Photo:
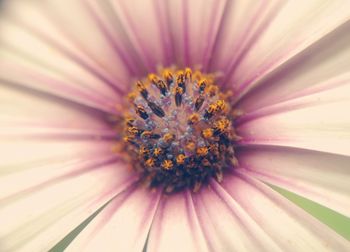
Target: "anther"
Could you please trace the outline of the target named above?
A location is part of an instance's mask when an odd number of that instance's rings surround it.
[[[190,68],[186,68],[185,71],[185,77],[187,81],[191,82],[192,80],[192,70]]]
[[[198,85],[200,93],[203,93],[207,85],[207,81],[204,79],[203,79],[199,81]]]
[[[148,117],[148,115],[146,111],[142,105],[137,105],[135,110],[136,110],[137,115],[139,115],[142,119],[146,120]]]
[[[167,143],[169,143],[175,139],[175,136],[174,135],[170,133],[166,133],[163,137],[163,140]]]
[[[180,86],[183,90],[183,92],[186,92],[185,80],[185,76],[183,72],[181,71],[179,71],[177,75],[177,84],[179,88]]]
[[[148,105],[154,113],[155,114],[159,117],[164,117],[165,115],[165,113],[162,108],[157,105],[153,102],[148,102]]]
[[[127,128],[127,130],[129,134],[134,136],[139,135],[142,131],[136,127],[135,126],[131,126]]]
[[[168,86],[169,87],[173,81],[173,75],[170,70],[164,70],[163,73],[163,77],[165,80]]]
[[[136,85],[138,90],[144,99],[147,100],[148,96],[148,92],[145,86],[141,81],[137,81]]]
[[[182,102],[182,95],[184,91],[183,88],[179,87],[176,87],[175,90],[175,102],[176,106],[180,106]]]
[[[160,90],[161,94],[165,96],[167,92],[167,86],[163,80],[158,80],[156,84],[157,88]]]
[[[204,96],[201,95],[196,99],[195,104],[195,110],[198,111],[201,107],[204,102],[205,99]]]

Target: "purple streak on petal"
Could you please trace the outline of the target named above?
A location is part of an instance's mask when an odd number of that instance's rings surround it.
[[[243,36],[242,43],[240,43],[237,49],[237,55],[235,55],[234,60],[230,62],[225,73],[225,77],[223,81],[223,86],[227,86],[234,75],[237,68],[246,55],[253,46],[257,43],[259,39],[267,28],[269,27],[270,23],[274,20],[278,13],[281,8],[286,2],[282,1],[274,7],[267,17],[253,33],[249,30],[250,26],[254,26],[254,24],[258,19],[254,18],[255,15],[252,16],[252,20],[250,20],[251,24],[248,25],[248,29]],[[261,2],[261,6],[257,9],[257,13],[263,12],[265,6],[264,2]]]
[[[153,58],[150,53],[143,45],[142,39],[139,37],[135,24],[134,24],[130,15],[126,9],[124,5],[125,2],[121,1],[118,1],[119,5],[121,9],[121,10],[125,16],[126,21],[128,24],[130,29],[129,33],[131,32],[134,36],[134,42],[140,49],[143,55],[144,56],[140,58],[143,58],[147,67],[148,72],[155,71],[156,71],[156,63],[155,63]],[[132,40],[133,40],[131,36],[130,38]]]
[[[184,58],[184,65],[187,66],[190,64],[190,58],[189,51],[190,47],[189,34],[189,16],[188,18],[189,12],[188,2],[187,0],[183,0],[182,3],[182,11],[183,17],[182,15],[183,23],[183,40]]]
[[[114,105],[115,105],[114,101],[106,101],[106,98],[96,96],[96,94],[90,94],[81,90],[74,88],[74,86],[59,80],[55,80],[51,78],[42,75],[34,74],[30,71],[26,71],[26,70],[15,65],[9,67],[5,64],[1,64],[5,72],[5,68],[6,69],[22,76],[26,76],[28,80],[33,80],[39,85],[36,86],[19,81],[15,80],[13,81],[9,77],[1,80],[7,83],[17,86],[21,86],[49,94],[69,100],[94,108],[110,113],[115,113]],[[44,82],[46,86],[51,88],[49,89],[45,89]]]
[[[298,60],[300,58],[305,54],[307,55],[308,51],[322,41],[324,38],[329,36],[338,29],[342,29],[342,27],[348,25],[349,20],[342,20],[338,23],[331,29],[321,36],[319,36],[313,41],[305,46],[305,42],[301,41],[291,46],[284,54],[279,56],[267,63],[259,69],[257,69],[257,74],[246,80],[241,84],[237,93],[239,95],[235,99],[234,103],[237,103],[244,97],[249,94],[251,90],[255,93],[255,84],[262,80],[262,83],[264,83],[264,76],[268,77],[269,74],[274,72],[281,68],[282,71],[280,75],[275,76],[275,78],[283,77],[283,71],[285,70],[289,71],[288,63],[294,60]],[[266,84],[270,85],[277,84],[277,83],[270,81]],[[260,88],[257,89],[260,90]]]
[[[173,41],[175,41],[174,38],[173,33],[172,33],[170,24],[168,10],[168,1],[160,0],[156,0],[155,5],[155,11],[159,24],[159,28],[161,37],[163,41],[162,44],[165,57],[165,65],[168,66],[174,63],[175,62],[174,49]]]
[[[278,244],[273,241],[272,237],[264,231],[262,227],[261,227],[255,222],[250,219],[243,210],[239,205],[226,190],[224,186],[213,180],[211,180],[210,184],[212,189],[227,207],[235,218],[237,219],[242,230],[249,235],[256,246],[266,251],[270,250],[281,249]],[[273,245],[274,249],[271,249]]]
[[[213,12],[213,17],[210,18],[210,20],[217,20],[217,22],[213,22],[213,23],[210,27],[208,36],[209,40],[208,44],[204,52],[203,59],[203,71],[206,72],[210,72],[210,69],[213,61],[215,60],[214,53],[216,49],[218,41],[220,37],[224,27],[226,19],[229,13],[230,5],[234,3],[232,2],[234,1],[226,0],[225,1],[223,8],[221,13],[216,9]],[[219,4],[214,3],[215,8],[219,8]]]
[[[100,17],[96,12],[89,1],[83,1],[83,4],[86,8],[92,18],[96,23],[96,24],[100,29],[102,33],[110,45],[113,49],[113,51],[118,58],[122,59],[130,74],[132,75],[139,74],[140,72],[137,68],[137,60],[129,55],[127,55],[124,49],[119,47],[119,46],[116,42],[115,37],[114,39],[112,35],[108,30],[108,28],[104,25],[103,21]],[[97,2],[97,4],[99,3],[101,2]]]
[[[59,140],[65,139],[70,140],[95,140],[102,141],[115,140],[117,133],[112,130],[104,129],[75,129],[69,128],[47,127],[31,127],[25,123],[21,123],[19,127],[17,126],[11,126],[6,127],[2,126],[0,134],[1,139],[5,139],[12,138],[10,139],[19,138],[22,140],[31,139],[40,139],[41,141],[58,139]]]
[[[103,214],[98,224],[94,229],[91,234],[93,237],[97,234],[99,230],[102,230],[104,226],[106,226],[113,216],[113,215],[118,214],[118,210],[122,207],[127,200],[133,200],[133,194],[140,190],[146,190],[143,188],[139,188],[140,184],[136,181],[131,184],[124,190],[113,198],[111,203],[110,207],[105,209],[102,214]],[[143,202],[149,207],[143,210],[143,218],[140,217],[142,225],[150,226],[153,221],[155,214],[158,210],[158,208],[161,196],[160,190],[157,190],[151,198],[151,202]],[[146,244],[146,239],[145,242]]]
[[[189,218],[191,229],[198,231],[193,235],[198,235],[202,237],[204,237],[204,232],[202,228],[201,228],[204,223],[201,223],[198,217],[195,205],[193,201],[192,194],[193,193],[187,190],[185,195],[186,201],[186,205],[187,211]],[[204,239],[206,242],[206,244],[205,244],[208,250],[211,251],[210,244],[210,243],[208,239]]]
[[[99,71],[94,67],[77,55],[75,54],[67,48],[56,41],[30,25],[19,20],[14,20],[13,18],[12,22],[20,27],[24,27],[28,31],[45,42],[49,45],[57,50],[70,59],[78,64],[90,73],[96,77],[114,90],[118,95],[122,95],[126,92],[121,88],[126,86],[122,84],[119,84],[115,81],[106,76]]]
[[[321,39],[311,45],[305,50],[283,63],[276,69],[258,82],[256,86],[255,84],[244,97],[243,96],[238,105],[243,107],[251,101],[249,100],[261,100],[260,96],[266,98],[265,103],[263,100],[264,106],[270,106],[276,103],[283,102],[287,100],[300,97],[318,92],[344,84],[350,78],[343,74],[340,77],[338,72],[334,79],[322,79],[326,83],[319,83],[319,80],[311,82],[305,82],[302,86],[292,85],[288,83],[288,79],[293,79],[293,77],[304,71],[305,67],[310,66],[313,62],[317,61],[321,62],[335,52],[331,48],[343,48],[347,43],[350,37],[348,36],[343,36],[343,34],[349,34],[350,26],[350,22],[348,21],[330,33],[326,35]],[[263,107],[260,104],[255,106],[259,109]],[[272,92],[278,92],[274,95]],[[338,35],[342,36],[340,39]],[[272,99],[270,98],[272,94]]]
[[[213,248],[211,244],[210,243],[210,237],[205,233],[203,228],[202,228],[205,223],[204,223],[198,218],[198,214],[196,210],[196,206],[194,202],[192,197],[192,193],[190,191],[186,191],[186,203],[188,211],[190,218],[192,229],[195,230],[198,226],[199,228],[199,235],[203,236],[205,238],[206,244],[208,251],[213,251]]]
[[[59,182],[67,179],[71,179],[72,177],[79,176],[85,173],[89,172],[93,170],[102,168],[104,166],[108,166],[108,165],[120,163],[121,161],[120,157],[112,155],[103,156],[98,158],[91,159],[91,155],[86,156],[86,160],[89,160],[89,162],[81,164],[81,168],[72,171],[68,173],[57,176],[43,182],[32,187],[24,189],[0,199],[1,206],[5,202],[11,201],[12,200],[16,200],[20,197],[24,197],[29,194],[39,191],[46,187]]]

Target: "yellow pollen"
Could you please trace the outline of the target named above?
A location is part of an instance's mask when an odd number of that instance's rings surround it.
[[[173,166],[173,164],[171,160],[164,160],[162,164],[162,167],[167,170],[171,169]]]
[[[209,113],[215,113],[213,112],[217,111],[217,105],[215,104],[210,104],[208,110]]]
[[[224,130],[227,129],[230,123],[229,120],[225,119],[222,119],[214,123],[214,127],[220,130]]]
[[[201,148],[197,148],[197,155],[202,156],[204,156],[208,154],[208,148],[206,147],[199,147]]]
[[[218,91],[218,87],[214,85],[212,85],[208,87],[207,90],[207,91],[209,95],[210,96],[212,97],[216,95]]]
[[[153,152],[155,156],[159,156],[162,152],[163,151],[159,148],[155,148]]]
[[[155,163],[153,158],[150,158],[146,160],[145,164],[149,167],[153,167]]]
[[[135,92],[130,92],[127,96],[128,100],[131,102],[132,102],[136,99],[137,95]]]
[[[132,127],[128,127],[128,129],[127,129],[129,134],[134,135],[135,135],[140,131],[136,128],[138,127],[133,126]]]
[[[179,154],[176,158],[177,165],[178,164],[183,164],[185,160],[185,155],[181,154]]]
[[[208,128],[202,131],[202,133],[203,137],[207,139],[211,138],[213,135],[213,130],[210,128]]]
[[[149,153],[149,148],[148,150],[145,146],[141,146],[140,150],[139,151],[140,155],[144,156],[142,155],[148,155]]]
[[[196,113],[194,113],[190,115],[188,119],[188,121],[191,125],[192,124],[198,123],[199,119],[199,115]]]
[[[167,82],[172,80],[173,79],[173,75],[171,71],[168,69],[163,70],[163,74],[162,72],[163,77]]]
[[[148,76],[149,82],[150,80],[153,84],[157,84],[157,83],[159,79],[157,75],[152,73],[148,75]]]
[[[226,107],[225,101],[223,100],[218,100],[216,103],[217,108],[219,111],[223,111]]]
[[[169,142],[173,140],[174,139],[174,135],[170,133],[166,133],[163,137],[163,138],[165,142]]]
[[[190,68],[186,68],[185,71],[185,78],[190,81],[191,81],[192,77],[192,70]]]
[[[185,148],[189,151],[194,151],[195,149],[195,143],[193,142],[188,142],[185,147],[187,147]]]
[[[145,138],[149,138],[152,134],[152,132],[150,131],[146,131],[142,132],[141,136]]]
[[[204,91],[205,87],[206,89],[207,84],[207,80],[205,79],[203,79],[198,82],[198,86],[200,89],[200,90]]]

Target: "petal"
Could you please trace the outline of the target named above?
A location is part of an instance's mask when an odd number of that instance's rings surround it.
[[[275,104],[282,101],[304,95],[321,88],[341,85],[345,80],[349,81],[350,69],[350,46],[348,42],[350,39],[350,22],[347,22],[300,53],[285,63],[256,83],[256,87],[248,92],[239,103],[239,107],[244,111],[249,112],[267,106]]]
[[[320,152],[289,148],[260,146],[260,147],[252,147],[244,148],[237,153],[239,160],[241,166],[248,170],[249,174],[266,182],[279,186],[337,211],[349,217],[350,215],[350,200],[349,196],[350,190],[350,170],[349,168],[350,158],[344,156],[324,153]]]
[[[242,173],[235,175],[227,175],[224,180],[222,186],[231,196],[246,212],[255,222],[258,226],[262,228],[266,234],[271,237],[276,244],[285,251],[347,251],[350,247],[350,243],[342,237],[337,234],[322,223],[321,223],[267,186],[258,181],[247,176]]]
[[[0,128],[2,126],[1,137],[8,138],[16,133],[26,135],[37,132],[37,134],[46,135],[50,135],[50,129],[53,134],[56,129],[57,134],[64,134],[67,129],[67,136],[78,136],[84,134],[92,138],[96,139],[100,137],[109,135],[113,132],[107,122],[107,115],[96,110],[88,108],[79,104],[73,103],[63,99],[53,97],[49,95],[43,95],[42,93],[21,88],[12,85],[8,85],[0,82],[0,98],[1,102],[0,113]],[[45,130],[40,132],[38,130]]]
[[[265,109],[265,112],[261,111],[261,115],[258,113],[247,120],[242,122],[238,127],[239,135],[243,137],[242,144],[276,145],[302,148],[339,154],[344,155],[350,155],[350,117],[346,115],[345,111],[350,105],[350,81],[345,84],[331,89],[288,101]]]
[[[249,51],[252,46],[257,43],[259,38],[263,35],[265,30],[269,27],[269,25],[274,19],[276,15],[285,2],[281,1],[266,1],[258,3],[252,0],[248,0],[244,1],[229,1],[225,7],[225,11],[222,18],[220,30],[218,31],[210,64],[212,72],[217,71],[224,74],[223,85],[229,85],[225,82],[230,79],[237,66]]]
[[[72,2],[68,11],[64,8],[64,15],[60,6],[53,6],[46,4],[39,5],[32,3],[13,1],[14,4],[8,4],[0,23],[2,32],[0,39],[2,45],[0,49],[2,67],[8,69],[1,74],[3,78],[22,83],[27,83],[26,70],[33,76],[51,77],[57,82],[61,80],[60,87],[95,96],[114,98],[126,89],[129,82],[129,74],[117,57],[110,57],[111,53],[108,49],[104,37],[101,38],[101,32],[93,25],[82,7]],[[83,45],[79,44],[75,39],[78,34],[80,39],[84,39]],[[47,89],[52,93],[58,88],[48,85]],[[89,32],[82,28],[91,23]],[[88,50],[86,47],[89,41],[94,44]],[[41,88],[45,90],[45,86],[36,84],[37,88]],[[114,69],[118,69],[118,73],[113,73]],[[100,61],[107,59],[108,63]],[[74,15],[74,21],[70,20]],[[90,54],[98,54],[98,57]],[[68,26],[64,23],[69,21]],[[58,2],[49,2],[54,4]]]
[[[183,251],[187,252],[196,251],[208,251],[207,245],[198,222],[196,214],[196,210],[191,197],[191,193],[187,191],[188,192],[178,193],[174,195],[164,196],[161,200],[161,202],[156,214],[149,236],[147,247],[147,251]]]
[[[201,191],[193,196],[195,208],[204,233],[209,245],[211,251],[279,251],[281,250],[271,238],[264,231],[262,227],[258,226],[252,218],[246,213],[245,209],[235,202],[229,194],[219,185],[215,182],[211,182],[211,187],[201,189]]]
[[[234,69],[234,71],[228,82],[240,90],[240,96],[246,92],[256,84],[258,80],[262,78],[288,60],[304,50],[349,20],[350,16],[350,3],[347,1],[325,1],[314,0],[301,4],[295,1],[286,2],[273,20],[255,44]]]
[[[111,198],[126,187],[132,177],[127,166],[118,164],[114,159],[97,160],[91,159],[85,163],[81,161],[72,165],[66,163],[54,165],[52,160],[46,167],[35,167],[23,174],[20,173],[1,176],[1,180],[7,192],[14,187],[9,185],[23,184],[18,186],[16,193],[1,199],[0,218],[3,227],[0,232],[0,238],[3,251],[4,250],[42,251],[50,249],[70,231],[84,220]],[[34,178],[34,182],[25,183],[32,178]],[[35,174],[41,175],[40,179],[35,178]],[[64,170],[60,172],[60,167]],[[46,180],[41,177],[45,176]]]
[[[66,251],[142,251],[145,244],[152,220],[159,201],[160,192],[153,192],[144,188],[133,186],[119,195],[91,221],[87,227],[78,235],[68,247]]]
[[[120,157],[112,151],[113,142],[105,138],[107,133],[113,135],[105,121],[105,115],[85,107],[63,100],[2,84],[0,88],[0,150],[1,154],[0,175],[0,218],[2,225],[0,232],[1,250],[46,251],[61,239],[70,231],[103,205],[135,178],[126,165],[120,161]]]

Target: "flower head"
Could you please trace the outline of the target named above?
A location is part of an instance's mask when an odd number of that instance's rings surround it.
[[[221,251],[348,251],[350,246],[348,241],[275,191],[270,185],[286,189],[345,215],[350,216],[349,180],[350,118],[347,114],[350,101],[350,78],[349,31],[350,5],[348,1],[251,1],[190,1],[170,0],[124,1],[114,0],[34,1],[4,0],[0,9],[0,251],[46,251],[58,247],[80,229],[66,247],[67,251]]]

